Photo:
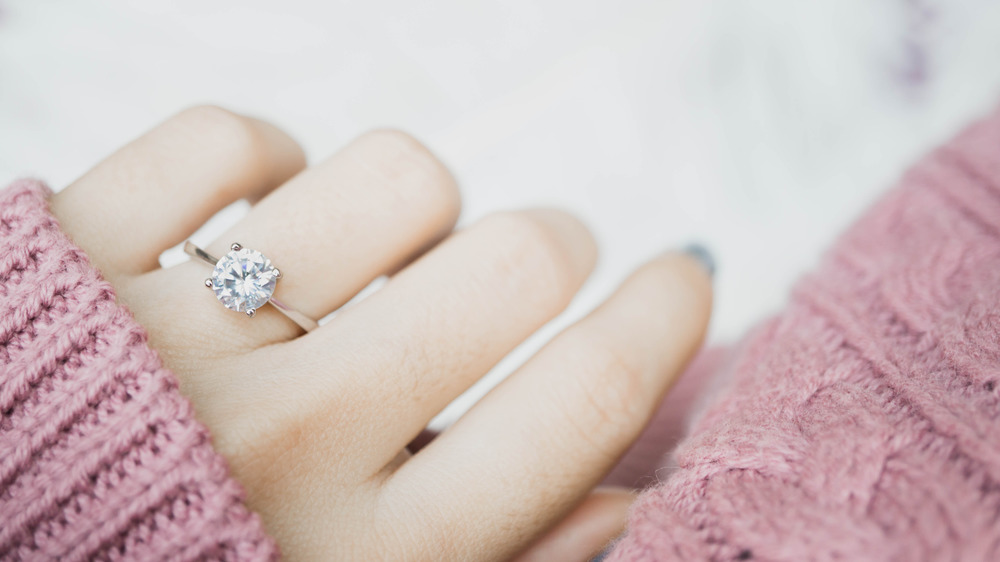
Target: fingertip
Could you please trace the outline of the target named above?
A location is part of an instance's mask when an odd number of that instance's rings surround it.
[[[270,167],[268,174],[273,184],[280,184],[286,181],[306,168],[307,162],[305,151],[299,143],[288,133],[271,123],[254,117],[247,117],[248,120],[258,132],[263,143],[267,146],[274,157],[269,159]]]
[[[673,328],[666,330],[670,333],[676,333],[678,322],[685,326],[690,326],[695,333],[703,332],[707,327],[711,311],[713,298],[712,277],[701,259],[685,251],[670,251],[647,262],[638,268],[623,284],[623,293],[631,295]]]
[[[634,271],[601,309],[607,324],[617,326],[616,330],[607,333],[607,337],[615,341],[618,346],[631,349],[639,356],[648,358],[657,366],[650,374],[655,382],[656,395],[670,387],[704,342],[711,315],[713,295],[711,278],[700,260],[683,251],[674,250],[653,258]]]
[[[704,245],[698,242],[694,242],[688,244],[682,248],[682,252],[690,256],[700,263],[704,270],[708,273],[709,277],[714,277],[716,270],[716,263],[713,253]]]
[[[713,283],[715,268],[715,261],[704,247],[698,246],[688,246],[679,251],[669,252],[661,258],[669,264],[674,274],[667,279],[667,285],[676,292],[676,296],[686,300],[691,306],[694,313],[701,318],[706,325],[711,312],[714,294]]]
[[[596,241],[590,230],[582,220],[574,215],[561,210],[548,208],[536,208],[522,211],[522,213],[543,225],[558,239],[558,247],[565,249],[569,254],[570,262],[574,265],[581,277],[585,278],[595,267],[598,255]]]

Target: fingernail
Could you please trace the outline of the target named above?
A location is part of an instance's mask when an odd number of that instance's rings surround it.
[[[599,553],[588,562],[603,562],[611,552],[614,546],[614,542],[606,547]]]
[[[699,243],[690,243],[681,250],[694,258],[703,266],[710,276],[714,276],[716,269],[715,261],[711,253],[706,247]]]

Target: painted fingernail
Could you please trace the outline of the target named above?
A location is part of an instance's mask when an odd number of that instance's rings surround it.
[[[608,556],[611,552],[615,544],[613,543],[603,549],[602,551],[592,558],[591,558],[589,562],[603,562]]]
[[[609,542],[606,545],[598,554],[591,558],[589,562],[603,562],[612,552],[618,544],[625,538],[627,531],[625,531],[614,538]]]
[[[704,268],[710,276],[714,276],[716,269],[715,261],[711,253],[706,247],[699,243],[690,243],[681,250],[696,259]]]

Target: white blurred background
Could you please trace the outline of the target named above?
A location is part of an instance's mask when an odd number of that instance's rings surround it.
[[[0,0],[0,182],[31,173],[61,188],[115,148],[186,105],[213,103],[269,119],[294,134],[315,162],[367,129],[389,125],[410,131],[437,152],[458,177],[465,194],[464,223],[495,210],[533,205],[570,207],[593,228],[604,252],[597,272],[567,316],[549,328],[548,333],[596,304],[633,265],[653,253],[697,240],[711,248],[719,265],[712,340],[731,342],[762,316],[779,309],[794,278],[816,261],[823,248],[915,158],[1000,101],[1000,2],[985,0],[725,0],[694,2],[667,0],[506,0],[502,2],[380,0],[364,2],[230,0],[154,2],[75,0]],[[516,356],[498,369],[497,377],[519,360]]]

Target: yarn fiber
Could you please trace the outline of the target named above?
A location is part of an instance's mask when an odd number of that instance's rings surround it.
[[[244,507],[242,488],[228,476],[225,462],[212,448],[207,430],[194,419],[190,405],[178,392],[177,381],[146,344],[147,334],[115,300],[115,293],[83,254],[60,230],[48,207],[49,188],[35,180],[19,180],[0,193],[0,560],[174,560],[260,561],[277,559],[276,545],[263,533],[259,518]]]
[[[646,470],[673,465],[663,480],[642,494],[631,510],[627,533],[608,556],[607,561],[806,561],[811,560],[1000,561],[1000,227],[1000,112],[974,125],[917,164],[900,183],[843,235],[816,270],[798,284],[785,311],[756,329],[721,361],[705,406],[693,418],[690,433],[672,454]],[[650,448],[647,441],[625,458],[633,464]],[[667,426],[660,426],[643,438],[656,439]]]

